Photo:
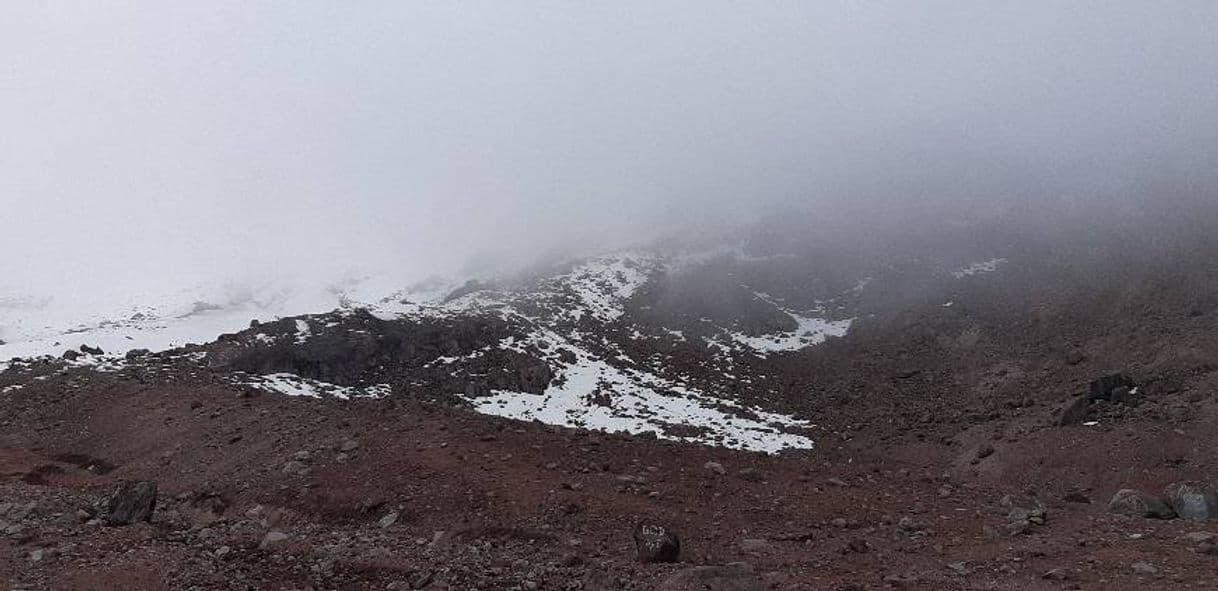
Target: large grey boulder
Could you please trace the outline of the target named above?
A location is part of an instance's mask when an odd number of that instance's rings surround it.
[[[1171,519],[1175,517],[1175,511],[1161,499],[1133,489],[1123,489],[1115,493],[1108,505],[1108,511],[1115,514],[1160,519]]]
[[[1164,500],[1180,518],[1199,521],[1218,519],[1218,497],[1212,488],[1198,482],[1179,482],[1169,485],[1164,492]]]

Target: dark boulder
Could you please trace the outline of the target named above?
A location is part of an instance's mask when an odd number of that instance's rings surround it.
[[[156,506],[157,496],[157,486],[155,482],[147,481],[123,481],[109,498],[106,503],[103,519],[108,525],[117,526],[128,525],[142,521],[150,521]]]
[[[79,352],[74,350],[66,350],[62,355],[62,359],[69,361],[74,361],[80,358],[83,355]]]
[[[1172,519],[1176,515],[1173,509],[1161,499],[1132,489],[1123,489],[1114,494],[1108,505],[1108,511],[1115,514],[1158,519]]]
[[[669,528],[659,524],[648,522],[636,524],[633,534],[638,560],[644,563],[674,563],[679,560],[680,550],[680,540]]]
[[[104,351],[98,347],[93,347],[86,345],[81,344],[80,349],[81,352],[87,354],[97,356],[103,355]]]
[[[1102,377],[1091,382],[1089,386],[1088,400],[1092,401],[1101,400],[1113,400],[1113,392],[1118,389],[1122,388],[1126,389],[1126,394],[1137,386],[1128,376],[1120,373],[1116,373]]]
[[[125,355],[125,360],[131,361],[145,357],[151,354],[151,351],[148,349],[133,349],[128,351]]]

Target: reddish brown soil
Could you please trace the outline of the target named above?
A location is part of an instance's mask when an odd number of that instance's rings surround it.
[[[964,282],[922,292],[886,318],[862,319],[850,336],[804,352],[747,366],[773,407],[815,418],[815,451],[770,456],[513,422],[395,397],[344,403],[238,391],[202,369],[183,363],[162,371],[131,369],[109,374],[52,367],[0,374],[0,503],[17,503],[0,514],[0,578],[10,589],[660,589],[668,575],[694,565],[748,561],[765,589],[1059,590],[1214,589],[1218,560],[1183,535],[1218,530],[1218,522],[1159,521],[1109,515],[1105,503],[1119,488],[1134,487],[1156,494],[1175,480],[1215,481],[1218,470],[1218,273],[1113,275],[1103,284],[1045,282],[1013,273],[1002,283]],[[1142,386],[1143,404],[1097,410],[1095,426],[1056,426],[1057,413],[1095,377],[1123,370]],[[162,498],[151,523],[122,527],[96,526],[85,511],[122,479],[157,480]],[[682,565],[646,565],[635,562],[630,530],[641,519],[664,521],[683,539]],[[1049,508],[1045,523],[1009,536],[1006,496],[1037,498]],[[725,475],[706,468],[708,460],[720,463]],[[271,532],[287,536],[263,545]]]
[[[1002,419],[979,424],[946,441],[884,443],[867,428],[850,439],[801,455],[775,457],[551,428],[389,400],[340,403],[265,395],[246,397],[217,385],[133,379],[72,371],[12,392],[5,401],[0,471],[4,501],[37,503],[20,531],[0,538],[0,577],[13,589],[381,589],[433,579],[428,588],[511,589],[532,581],[541,589],[652,588],[681,565],[643,565],[633,562],[630,529],[639,518],[661,518],[681,534],[687,565],[748,560],[768,587],[782,589],[1062,589],[1211,588],[1218,557],[1195,553],[1181,535],[1213,525],[1109,516],[1103,503],[1119,485],[1157,487],[1212,471],[1214,408],[1207,400],[1196,404],[1191,419],[1176,425],[1137,416],[1097,427],[1043,427],[1018,436],[997,436]],[[91,526],[75,514],[124,478],[150,478],[160,482],[162,501],[153,523],[126,527]],[[1000,533],[1006,516],[998,501],[1006,494],[1034,494],[1051,506],[1047,523],[1015,538]],[[298,451],[309,451],[307,475],[285,474],[281,468]],[[1060,497],[1070,488],[1086,488],[1092,504],[1065,503]],[[261,549],[258,542],[272,529],[289,535],[283,542]],[[977,464],[970,460],[985,442],[997,450]],[[898,521],[912,517],[926,531],[901,531]],[[359,442],[344,463],[337,458],[347,440]],[[386,529],[376,522],[393,510],[400,518]],[[1055,568],[1069,572],[1065,581],[1041,578]],[[744,539],[767,539],[761,548],[742,549]],[[709,459],[722,463],[726,476],[703,467]],[[1158,573],[1139,574],[1135,562],[1151,563]]]

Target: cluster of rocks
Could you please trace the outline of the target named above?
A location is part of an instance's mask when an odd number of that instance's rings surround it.
[[[68,361],[75,361],[84,355],[99,356],[104,355],[104,351],[100,348],[82,344],[79,348],[79,350],[73,350],[69,349],[62,354],[61,358]]]
[[[759,591],[762,587],[750,564],[743,562],[734,562],[723,565],[707,565],[690,567],[676,572],[663,581],[658,588],[662,591]],[[633,531],[637,560],[643,563],[675,563],[680,560],[681,546],[679,537],[669,527],[653,522],[639,522]],[[747,551],[750,546],[755,546],[765,540],[745,540],[741,547]]]
[[[1088,392],[1077,397],[1062,410],[1058,419],[1058,424],[1062,426],[1081,424],[1091,419],[1097,406],[1107,404],[1120,404],[1134,406],[1140,403],[1139,389],[1136,383],[1126,375],[1121,373],[1115,373],[1096,379],[1090,383]]]
[[[1152,495],[1133,489],[1122,489],[1116,492],[1108,504],[1109,513],[1155,519],[1169,519],[1178,518],[1196,521],[1201,521],[1218,519],[1218,495],[1212,487],[1196,482],[1179,482],[1168,485],[1161,496]]]
[[[1045,524],[1048,513],[1047,509],[1042,502],[1034,498],[1024,498],[1008,495],[1003,497],[1000,504],[1007,510],[1007,523],[1005,527],[1006,533],[1011,536],[1015,536],[1027,533],[1035,527]]]
[[[524,352],[496,346],[522,329],[504,319],[491,316],[381,319],[363,310],[262,322],[241,333],[222,335],[217,342],[208,346],[208,364],[212,369],[261,375],[287,373],[342,386],[364,386],[374,384],[429,383],[428,391],[438,398],[458,393],[477,397],[499,390],[541,393],[549,386],[555,375],[538,350]],[[308,334],[300,333],[299,324],[310,326]]]

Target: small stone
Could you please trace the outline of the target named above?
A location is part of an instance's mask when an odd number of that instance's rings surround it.
[[[1145,562],[1136,562],[1131,565],[1131,568],[1135,573],[1143,575],[1156,575],[1159,571],[1157,567]]]
[[[378,523],[381,528],[388,528],[394,525],[397,521],[399,517],[399,513],[395,511],[386,515],[379,520]]]
[[[723,465],[717,462],[709,461],[704,464],[704,468],[709,471],[719,475],[726,475],[726,470]]]
[[[1216,538],[1218,538],[1218,535],[1210,532],[1191,532],[1182,536],[1183,539],[1192,543],[1200,543],[1212,541]]]
[[[434,574],[430,571],[423,571],[414,577],[411,582],[411,589],[422,589],[431,584]]]
[[[269,531],[263,538],[259,545],[259,548],[266,549],[278,544],[289,538],[288,534],[278,531]]]
[[[912,517],[904,516],[898,522],[897,527],[901,532],[912,533],[922,532],[926,529],[925,525],[921,524]]]
[[[310,470],[309,466],[303,462],[298,460],[292,460],[285,463],[282,468],[282,472],[290,475],[301,476],[308,474]]]

